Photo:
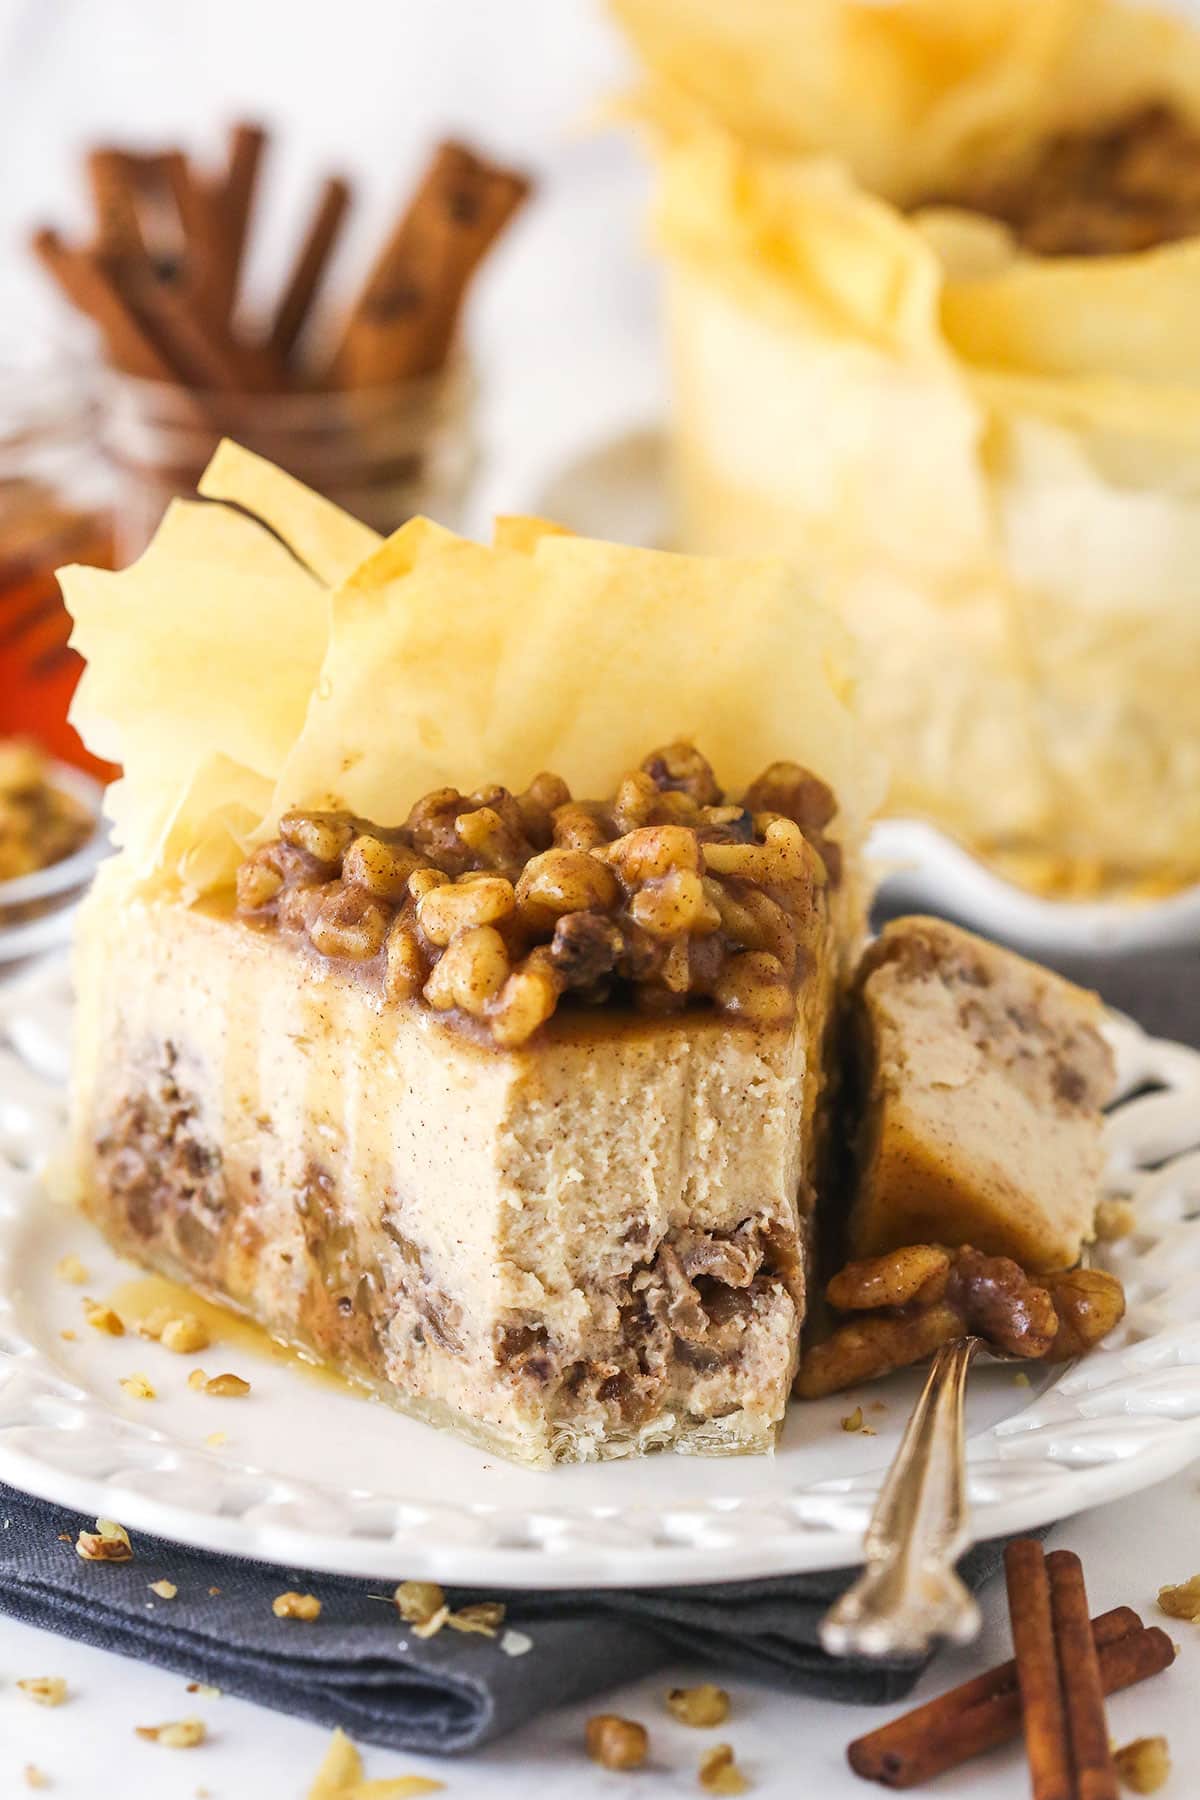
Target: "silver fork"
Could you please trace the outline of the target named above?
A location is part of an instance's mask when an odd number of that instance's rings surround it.
[[[938,1637],[965,1643],[977,1634],[981,1618],[976,1602],[956,1573],[955,1563],[970,1541],[965,1464],[964,1400],[969,1367],[984,1340],[966,1334],[940,1346],[883,1485],[864,1538],[865,1569],[828,1612],[819,1627],[822,1646],[833,1655],[922,1655]]]

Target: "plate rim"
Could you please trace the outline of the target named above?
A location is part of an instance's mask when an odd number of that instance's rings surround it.
[[[883,1471],[878,1468],[724,1502],[711,1498],[650,1502],[636,1496],[625,1510],[577,1504],[464,1502],[460,1496],[408,1501],[400,1494],[371,1496],[373,1503],[422,1514],[422,1533],[353,1529],[353,1523],[317,1529],[156,1496],[105,1475],[88,1475],[27,1452],[8,1437],[21,1423],[19,1384],[61,1397],[69,1383],[32,1338],[20,1331],[13,1308],[20,1284],[6,1276],[14,1243],[44,1200],[40,1167],[18,1166],[7,1156],[0,1104],[0,1481],[78,1512],[121,1518],[126,1527],[224,1555],[344,1576],[433,1578],[451,1584],[526,1589],[679,1586],[854,1567],[860,1559],[862,1526]],[[968,1475],[985,1483],[1001,1472],[1017,1478],[1009,1495],[972,1500],[972,1542],[1029,1529],[1133,1493],[1165,1479],[1200,1455],[1200,1317],[1171,1318],[1158,1329],[1067,1366],[1026,1408],[973,1434],[968,1443]],[[1151,1037],[1113,1013],[1105,1026],[1119,1058],[1118,1098],[1110,1115],[1107,1191],[1167,1193],[1174,1168],[1185,1168],[1190,1212],[1152,1241],[1161,1246],[1173,1225],[1200,1224],[1200,1052]],[[61,1128],[66,1090],[45,1071],[47,1051],[65,1056],[67,973],[64,958],[54,956],[0,989],[0,1102],[6,1073],[19,1062],[27,1090],[44,1104],[47,1129]],[[1177,1377],[1179,1416],[1154,1408],[1106,1414],[1133,1434],[1124,1450],[1101,1451],[1102,1431],[1083,1449],[1091,1460],[1072,1465],[1071,1425],[1087,1423],[1090,1397],[1165,1370]],[[228,1484],[258,1480],[329,1497],[326,1484],[197,1453]],[[117,1444],[112,1426],[129,1420],[100,1397],[73,1388],[67,1402]],[[437,1517],[467,1516],[482,1534],[469,1542],[436,1536]],[[50,1020],[40,1051],[17,1049],[44,1013]],[[600,1513],[619,1527],[616,1541],[587,1541]],[[553,1514],[568,1522],[563,1534],[532,1531],[531,1520]],[[724,1541],[686,1529],[726,1522]],[[1177,1137],[1176,1153],[1163,1155],[1164,1131]],[[1164,1093],[1144,1094],[1146,1081],[1157,1081]],[[45,1423],[32,1402],[27,1422]]]

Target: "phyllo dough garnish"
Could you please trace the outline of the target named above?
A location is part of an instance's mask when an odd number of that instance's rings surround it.
[[[122,845],[80,920],[73,1154],[79,1200],[121,1248],[365,1379],[397,1405],[534,1464],[630,1454],[658,1447],[719,1454],[770,1447],[796,1367],[814,1186],[820,1164],[828,1029],[861,918],[859,840],[880,780],[853,722],[846,646],[839,629],[775,562],[693,560],[578,540],[534,520],[503,520],[486,548],[416,520],[383,542],[259,461],[224,447],[203,483],[212,504],[177,503],[141,562],[121,574],[67,570],[63,582],[87,664],[75,717],[125,768],[112,808]]]
[[[612,0],[655,78],[649,101],[660,175],[656,228],[666,261],[680,544],[723,555],[751,547],[783,554],[859,635],[865,652],[861,708],[892,760],[891,811],[932,818],[1018,880],[1056,894],[1151,896],[1200,878],[1200,501],[1195,480],[1200,414],[1200,34],[1191,23],[1117,0],[812,0],[788,9],[770,0]]]

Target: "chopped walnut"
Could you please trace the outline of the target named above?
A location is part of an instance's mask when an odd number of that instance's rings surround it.
[[[407,1623],[415,1625],[425,1624],[446,1606],[443,1589],[436,1582],[404,1581],[394,1589],[393,1599],[402,1619]]]
[[[127,1377],[121,1379],[119,1384],[124,1392],[131,1397],[144,1400],[154,1400],[157,1396],[156,1391],[146,1375],[139,1371]]]
[[[1162,1586],[1158,1591],[1157,1602],[1160,1609],[1169,1616],[1183,1619],[1200,1624],[1200,1575],[1195,1575],[1182,1584]]]
[[[71,1254],[63,1257],[56,1263],[54,1272],[57,1279],[70,1285],[83,1285],[88,1279],[88,1271],[78,1256]]]
[[[448,1614],[445,1622],[448,1627],[461,1633],[473,1633],[495,1638],[504,1620],[506,1609],[504,1603],[492,1601],[484,1601],[470,1604]]]
[[[202,1368],[195,1368],[188,1372],[187,1383],[189,1388],[195,1391],[204,1391],[209,1378]]]
[[[197,1717],[189,1717],[155,1726],[135,1726],[136,1736],[170,1748],[186,1749],[198,1746],[204,1742],[207,1734],[205,1723]]]
[[[851,1413],[842,1417],[840,1422],[842,1431],[849,1433],[863,1432],[865,1422],[861,1404]]]
[[[26,1786],[31,1789],[44,1790],[50,1786],[50,1777],[36,1765],[31,1763],[24,1766],[23,1777]]]
[[[795,1389],[802,1397],[817,1398],[878,1377],[931,1355],[943,1343],[965,1334],[979,1335],[999,1354],[1053,1362],[1079,1356],[1101,1339],[1122,1317],[1125,1301],[1119,1282],[1105,1271],[1077,1269],[1030,1277],[1008,1258],[986,1256],[967,1246],[952,1252],[935,1245],[911,1246],[845,1266],[826,1286],[831,1305],[852,1315],[805,1351]]]
[[[585,1736],[587,1752],[592,1760],[611,1770],[629,1770],[641,1766],[648,1754],[648,1734],[641,1724],[613,1714],[597,1714],[586,1721]]]
[[[311,1622],[319,1618],[322,1608],[322,1602],[314,1595],[287,1591],[277,1596],[272,1603],[272,1610],[276,1618]]]
[[[193,1314],[184,1314],[170,1317],[165,1321],[159,1334],[159,1340],[165,1348],[177,1354],[194,1354],[208,1347],[211,1341],[209,1331],[200,1318]]]
[[[732,1746],[723,1743],[716,1746],[702,1758],[698,1772],[699,1785],[707,1793],[718,1795],[739,1795],[748,1791],[751,1784],[736,1762]]]
[[[169,1600],[175,1598],[178,1592],[177,1584],[165,1578],[154,1581],[148,1584],[151,1591],[161,1598]]]
[[[711,1683],[702,1683],[691,1687],[670,1689],[666,1697],[667,1707],[674,1717],[682,1723],[698,1728],[711,1728],[722,1724],[728,1716],[730,1708],[729,1696],[726,1690]]]
[[[203,1391],[208,1395],[218,1397],[242,1397],[250,1393],[252,1384],[235,1374],[226,1372],[204,1380]]]
[[[75,1541],[76,1552],[81,1559],[91,1561],[124,1562],[132,1559],[133,1551],[128,1533],[123,1526],[111,1520],[98,1517],[94,1531],[81,1530]]]
[[[335,1730],[316,1776],[308,1793],[308,1800],[365,1800],[368,1793],[372,1800],[413,1800],[441,1791],[444,1784],[431,1778],[410,1775],[366,1781],[361,1756],[352,1742],[340,1728]]]
[[[125,1333],[125,1326],[118,1314],[111,1307],[86,1298],[83,1302],[84,1318],[89,1325],[106,1334],[121,1338]]]
[[[576,802],[556,776],[540,774],[523,796],[493,786],[465,796],[447,787],[424,796],[401,826],[384,828],[346,813],[293,812],[281,819],[278,839],[255,850],[238,872],[238,913],[251,927],[305,939],[322,954],[365,967],[387,1003],[414,1002],[478,1022],[502,1048],[519,1048],[570,995],[591,1003],[626,999],[653,1013],[709,1004],[762,1028],[785,1024],[795,1015],[794,985],[807,966],[798,949],[828,884],[841,878],[837,846],[823,835],[837,808],[828,787],[798,765],[775,764],[751,790],[755,806],[726,803],[711,769],[693,745],[679,741],[655,752],[623,779],[608,802]]]
[[[1137,1794],[1150,1794],[1159,1790],[1169,1778],[1172,1767],[1166,1737],[1153,1736],[1134,1740],[1113,1752],[1113,1762],[1122,1781]]]
[[[17,1688],[38,1704],[50,1707],[56,1707],[64,1703],[68,1697],[67,1683],[62,1677],[40,1677],[19,1679],[16,1684]]]

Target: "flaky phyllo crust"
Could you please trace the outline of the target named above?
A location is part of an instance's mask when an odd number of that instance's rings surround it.
[[[657,229],[670,266],[668,301],[677,398],[676,457],[685,546],[724,554],[753,546],[787,555],[864,640],[863,713],[879,730],[893,763],[892,809],[932,816],[1043,886],[1156,890],[1200,876],[1200,506],[1197,474],[1200,433],[1200,239],[1189,235],[1126,254],[1042,256],[969,198],[1023,180],[1060,134],[1119,125],[1147,107],[1167,108],[1185,131],[1200,127],[1200,36],[1177,20],[1103,0],[901,0],[889,5],[810,0],[798,9],[766,0],[718,9],[696,0],[614,0],[655,78],[646,100],[660,155]]]
[[[106,878],[196,899],[232,886],[238,863],[294,809],[332,809],[394,825],[430,790],[503,784],[518,793],[549,768],[582,793],[605,793],[655,743],[699,735],[738,792],[781,757],[819,774],[837,798],[836,838],[854,894],[860,836],[881,788],[881,765],[853,718],[853,650],[844,630],[779,560],[691,558],[582,540],[538,519],[502,518],[488,547],[416,518],[385,540],[261,459],[225,444],[200,483],[203,500],[174,502],[147,552],[125,572],[71,567],[60,577],[86,666],[72,715],[87,743],[124,767],[109,803],[121,856]]]

